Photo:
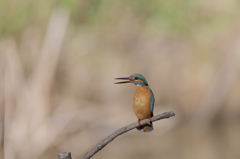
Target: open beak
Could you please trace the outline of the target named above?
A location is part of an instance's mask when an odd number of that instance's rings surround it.
[[[122,78],[114,78],[117,80],[127,80],[129,81],[118,82],[114,84],[122,84],[127,83],[131,83],[135,80],[130,80],[130,78],[128,77],[124,77]]]

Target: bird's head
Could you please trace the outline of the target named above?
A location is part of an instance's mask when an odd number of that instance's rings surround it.
[[[133,74],[128,77],[116,78],[114,79],[121,80],[128,80],[126,81],[114,83],[117,84],[130,83],[134,83],[135,85],[148,86],[148,85],[147,81],[143,75],[139,74]]]

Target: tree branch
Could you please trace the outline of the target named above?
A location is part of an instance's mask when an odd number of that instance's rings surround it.
[[[91,150],[84,155],[81,159],[89,159],[100,150],[105,147],[108,143],[115,139],[116,137],[125,133],[135,128],[139,127],[139,126],[138,122],[131,124],[127,126],[121,128],[110,135],[105,139],[98,144]],[[159,120],[172,117],[173,116],[175,116],[175,114],[172,110],[171,112],[166,112],[162,114],[157,115],[151,118],[151,121],[154,122],[158,120]],[[141,120],[140,123],[142,125],[144,125],[150,122],[150,120],[148,119],[143,119],[145,120]]]
[[[71,156],[71,152],[62,152],[64,153],[59,153],[58,155],[58,159],[72,159]]]

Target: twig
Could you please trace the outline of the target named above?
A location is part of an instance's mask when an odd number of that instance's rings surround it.
[[[90,158],[100,150],[105,147],[108,143],[115,139],[116,137],[133,129],[139,127],[139,126],[138,122],[131,124],[127,126],[121,128],[113,133],[105,139],[98,144],[91,150],[84,155],[81,159],[88,159]],[[151,121],[154,122],[158,120],[164,119],[167,118],[174,116],[175,116],[175,113],[171,111],[172,112],[166,112],[162,114],[157,115],[151,118]],[[145,120],[141,120],[140,124],[142,125],[146,124],[150,122],[149,119],[143,119]]]
[[[71,156],[71,152],[62,152],[64,153],[59,153],[58,155],[58,159],[72,159]]]

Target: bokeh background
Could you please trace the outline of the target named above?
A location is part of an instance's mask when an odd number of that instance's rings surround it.
[[[114,78],[128,76],[134,73],[140,73],[145,76],[155,96],[155,115],[168,111],[175,111],[176,117],[159,121],[154,123],[154,131],[147,134],[133,130],[117,138],[98,153],[92,158],[139,159],[151,158],[180,159],[240,159],[240,15],[240,3],[236,0],[215,0],[211,1],[201,0],[130,0],[60,0],[56,1],[42,0],[1,0],[0,5],[0,153],[0,158],[9,159],[43,159],[57,158],[58,152],[71,151],[73,159],[79,158],[114,131],[124,126],[137,121],[132,107],[135,88],[134,84],[114,85]]]

